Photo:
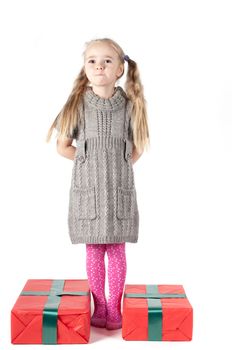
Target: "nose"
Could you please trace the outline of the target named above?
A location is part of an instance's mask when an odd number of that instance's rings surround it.
[[[103,70],[104,69],[104,65],[102,63],[98,63],[96,66],[96,69],[99,70]]]

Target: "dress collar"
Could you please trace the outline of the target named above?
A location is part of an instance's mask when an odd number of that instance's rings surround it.
[[[113,96],[107,99],[101,97],[94,93],[94,92],[91,87],[88,87],[85,93],[85,95],[84,99],[87,104],[88,105],[94,108],[104,110],[116,110],[121,108],[126,105],[125,104],[127,97],[123,89],[119,86],[117,86],[113,95]]]

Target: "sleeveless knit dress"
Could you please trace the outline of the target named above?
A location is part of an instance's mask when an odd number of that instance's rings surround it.
[[[76,142],[76,151],[73,163],[71,186],[69,196],[69,208],[68,219],[69,233],[72,244],[85,243],[100,244],[129,242],[134,243],[138,241],[139,221],[139,216],[131,155],[133,147],[133,137],[131,117],[132,104],[121,87],[116,88],[113,96],[108,99],[101,98],[93,92],[92,88],[88,87],[84,95],[79,121],[75,134]]]

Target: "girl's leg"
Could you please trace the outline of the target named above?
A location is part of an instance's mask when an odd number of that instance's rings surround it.
[[[86,267],[89,285],[93,296],[94,302],[94,311],[93,315],[91,319],[91,325],[98,327],[105,327],[106,323],[106,312],[107,314],[105,291],[105,264],[104,260],[106,248],[105,244],[86,244]]]
[[[116,329],[121,328],[122,324],[121,305],[121,300],[123,292],[125,282],[126,274],[126,264],[125,243],[120,243],[118,244],[107,244],[106,247],[108,258],[108,270],[109,292],[109,298],[107,304],[107,318],[106,329]]]

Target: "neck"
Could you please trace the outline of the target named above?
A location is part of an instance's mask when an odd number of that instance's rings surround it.
[[[112,97],[115,91],[115,86],[93,86],[92,88],[94,93],[100,97],[106,99],[108,99]]]

